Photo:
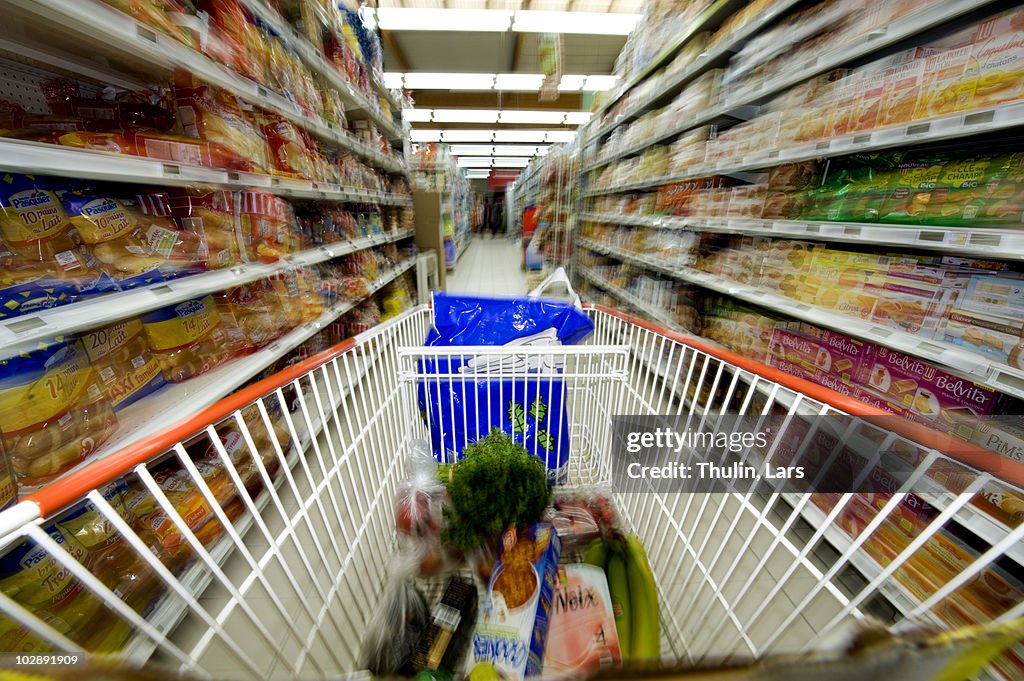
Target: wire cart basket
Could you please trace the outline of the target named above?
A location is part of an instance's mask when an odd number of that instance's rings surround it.
[[[498,376],[564,382],[572,450],[566,485],[589,485],[611,479],[614,415],[680,415],[708,427],[722,414],[784,414],[793,429],[807,416],[851,413],[851,431],[881,413],[848,396],[606,308],[587,308],[596,332],[581,346],[534,348],[424,348],[432,311],[422,305],[359,336],[236,393],[166,432],[85,466],[0,513],[0,554],[24,569],[0,574],[0,646],[7,651],[93,652],[132,662],[152,661],[211,678],[323,678],[355,673],[361,636],[384,583],[396,544],[393,500],[410,444],[429,432],[417,405],[417,385],[434,378],[420,372],[420,359],[463,354],[485,359]],[[676,493],[653,490],[645,480],[618,481],[614,499],[621,517],[646,546],[660,592],[663,659],[692,663],[813,649],[853,620],[871,616],[895,629],[923,622],[950,629],[975,620],[1005,622],[1024,616],[1024,603],[1016,593],[1024,563],[1024,521],[1011,500],[1024,498],[1024,466],[979,448],[960,447],[954,455],[941,452],[942,434],[908,421],[880,446],[910,454],[915,464],[903,486],[887,494],[797,494],[764,487],[741,493]],[[988,668],[987,678],[1024,679],[1019,645]],[[920,524],[906,528],[905,507],[924,502],[933,512]],[[958,548],[939,570],[932,558],[947,543]],[[907,538],[891,537],[893,525],[905,528]],[[1002,597],[983,600],[977,595],[983,588]]]

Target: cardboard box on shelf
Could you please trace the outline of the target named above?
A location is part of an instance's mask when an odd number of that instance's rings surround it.
[[[927,362],[886,347],[878,346],[865,381],[861,386],[889,398],[912,414],[920,416],[933,426],[948,430],[949,420],[941,416],[961,413],[965,415],[983,416],[995,413],[1003,397],[991,388],[948,373]]]
[[[1001,276],[996,277],[972,277],[963,293],[958,297],[958,306],[966,310],[1012,318],[1019,318],[1024,317],[1024,280]]]
[[[1024,322],[1017,318],[988,315],[959,308],[952,308],[946,314],[938,336],[943,341],[993,358],[1017,369],[1024,369]]]

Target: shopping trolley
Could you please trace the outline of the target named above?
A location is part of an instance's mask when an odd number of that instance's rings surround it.
[[[856,400],[710,345],[605,308],[587,308],[596,330],[583,346],[541,348],[423,348],[432,312],[422,305],[359,336],[238,392],[172,429],[97,461],[50,485],[0,514],[0,539],[5,550],[33,547],[26,561],[53,599],[32,590],[41,583],[5,583],[0,599],[0,641],[9,650],[108,653],[133,663],[148,660],[216,678],[313,678],[355,674],[361,634],[371,616],[396,549],[393,501],[412,442],[427,437],[427,426],[417,404],[417,386],[426,379],[420,359],[464,354],[485,358],[498,374],[523,381],[560,379],[565,387],[572,448],[567,485],[605,483],[611,477],[614,415],[674,414],[708,424],[724,413],[767,414],[775,409],[794,419],[823,414],[851,414],[850,429],[881,414]],[[1012,500],[1024,488],[1024,467],[981,449],[962,447],[952,456],[938,450],[942,434],[909,422],[887,433],[884,447],[919,454],[906,486],[867,505],[859,494],[839,494],[826,499],[776,489],[684,494],[650,489],[647,481],[617,481],[614,499],[623,521],[646,545],[660,594],[664,659],[694,662],[814,649],[853,621],[870,615],[895,629],[921,623],[950,627],[965,617],[1006,622],[1024,615],[1024,604],[1014,595],[1024,558],[1024,523],[1011,513],[1000,516],[999,493]],[[974,539],[950,578],[925,588],[912,582],[927,563],[920,558],[955,525],[968,528]],[[926,499],[936,511],[901,548],[879,540],[910,499]],[[976,603],[977,586],[991,582],[1006,585],[1008,602]],[[992,678],[1014,678],[1019,661],[1004,656],[989,672]],[[952,490],[930,474],[939,465],[960,470]],[[868,514],[858,532],[840,522],[852,507]],[[62,514],[85,508],[87,521],[61,525]],[[450,375],[444,381],[470,381],[472,376]]]

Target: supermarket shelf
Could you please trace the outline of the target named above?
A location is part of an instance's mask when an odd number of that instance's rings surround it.
[[[387,234],[380,234],[314,248],[287,257],[277,263],[245,263],[232,268],[207,272],[141,288],[88,298],[80,302],[14,318],[0,325],[0,360],[34,348],[41,341],[94,328],[169,305],[265,278],[293,267],[312,265],[362,250],[412,237],[415,231],[411,229]]]
[[[168,77],[176,70],[183,70],[195,75],[199,80],[228,90],[252,104],[280,115],[305,129],[322,141],[348,150],[389,172],[403,172],[402,164],[394,158],[389,158],[318,116],[308,113],[284,97],[230,70],[191,48],[140,23],[110,6],[93,0],[11,0],[9,4],[18,7],[16,11],[29,25],[40,24],[65,34],[73,49],[80,54],[87,74],[95,72],[95,61],[87,58],[89,54],[103,55],[128,71],[148,76]],[[72,69],[77,65],[64,58],[63,63]],[[62,48],[69,49],[69,45],[60,41]],[[34,52],[40,50],[32,42]]]
[[[326,310],[318,319],[304,324],[257,352],[229,362],[207,373],[188,381],[167,386],[152,396],[138,402],[118,413],[119,430],[99,451],[80,464],[66,471],[65,475],[82,468],[110,453],[130,446],[157,433],[163,432],[223,398],[271,364],[281,358],[402,274],[415,266],[416,258],[409,258],[383,275],[370,285],[366,295],[356,300],[340,303]]]
[[[579,266],[578,271],[582,277],[594,285],[607,291],[640,312],[646,315],[653,321],[676,332],[689,333],[689,331],[671,320],[666,311],[658,308],[625,291],[619,287],[613,285],[594,273],[587,267]]]
[[[327,80],[341,95],[349,111],[357,110],[363,112],[395,142],[404,139],[404,129],[394,121],[389,119],[362,93],[353,88],[349,82],[344,79],[336,67],[323,56],[306,37],[301,35],[273,9],[262,0],[242,0],[244,4],[276,33],[285,37],[304,62]],[[377,74],[370,73],[371,83],[380,95],[386,98],[394,111],[400,111],[400,105],[384,86]]]
[[[777,0],[764,13],[753,19],[703,54],[687,67],[660,86],[656,92],[635,105],[628,111],[617,116],[615,120],[588,135],[588,143],[611,132],[616,127],[637,118],[656,102],[681,89],[686,84],[710,68],[727,54],[735,50],[747,40],[787,12],[802,0]],[[686,32],[679,42],[665,52],[676,52],[697,32],[710,26],[710,22],[698,22],[696,27]],[[726,3],[718,2],[718,6],[725,5],[720,11],[728,11],[728,16],[739,10],[734,3]],[[654,60],[637,79],[642,80],[652,71],[658,60]],[[636,84],[631,81],[627,90]],[[616,95],[616,100],[622,96]]]
[[[607,254],[654,270],[688,283],[694,284],[812,324],[821,325],[934,363],[947,368],[953,373],[988,386],[1000,392],[1024,399],[1024,372],[976,353],[942,342],[881,326],[869,321],[840,314],[828,309],[800,302],[755,286],[747,285],[687,267],[662,263],[647,257],[582,238],[580,244],[597,252]]]
[[[598,117],[625,95],[629,91],[664,65],[694,36],[701,32],[716,27],[727,17],[739,10],[745,3],[728,0],[716,0],[682,32],[657,56],[612,95],[608,97],[605,103],[594,112],[594,120]],[[592,138],[601,136],[621,122],[616,122],[589,136]],[[788,0],[783,0],[788,4],[793,4]]]
[[[282,196],[343,202],[376,203],[385,205],[412,206],[412,197],[384,193],[348,190],[337,184],[294,179],[261,174],[218,170],[204,167],[140,157],[3,138],[0,138],[0,171],[62,176],[66,177],[169,186],[194,186],[198,184],[240,189],[255,188]]]
[[[588,172],[623,157],[638,153],[653,145],[724,117],[828,70],[859,59],[989,4],[995,0],[956,0],[936,6],[930,6],[894,24],[877,29],[874,33],[811,60],[804,67],[765,81],[759,81],[756,86],[742,90],[700,115],[673,126],[642,142],[608,154],[583,166],[582,172]],[[933,131],[934,122],[924,121],[869,133],[841,137],[834,148],[829,141],[812,144],[816,152],[803,158],[850,153],[866,150],[920,143],[978,134],[1021,124],[1020,111],[1013,115],[1000,115],[1000,110],[1008,107],[1000,107],[992,110],[946,117],[935,120],[948,121]],[[710,168],[703,167],[687,176],[696,177],[715,172],[761,167],[799,159],[779,152],[774,157],[736,164],[729,162]],[[807,148],[800,146],[801,153],[807,153]],[[881,135],[882,139],[874,140],[874,135]]]
[[[667,216],[628,215],[604,213],[585,213],[582,219],[611,224],[720,233],[753,234],[774,237],[788,237],[838,242],[910,247],[953,252],[1009,260],[1024,260],[1024,234],[1017,230],[978,228],[935,227],[846,222],[759,219],[755,218],[680,218]]]

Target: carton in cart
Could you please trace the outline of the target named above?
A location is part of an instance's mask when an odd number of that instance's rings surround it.
[[[505,681],[520,681],[528,676],[536,676],[541,673],[551,617],[561,549],[560,541],[551,523],[540,522],[511,529],[503,535],[501,548],[491,576],[477,622],[472,643],[471,667],[481,663],[492,664]]]

